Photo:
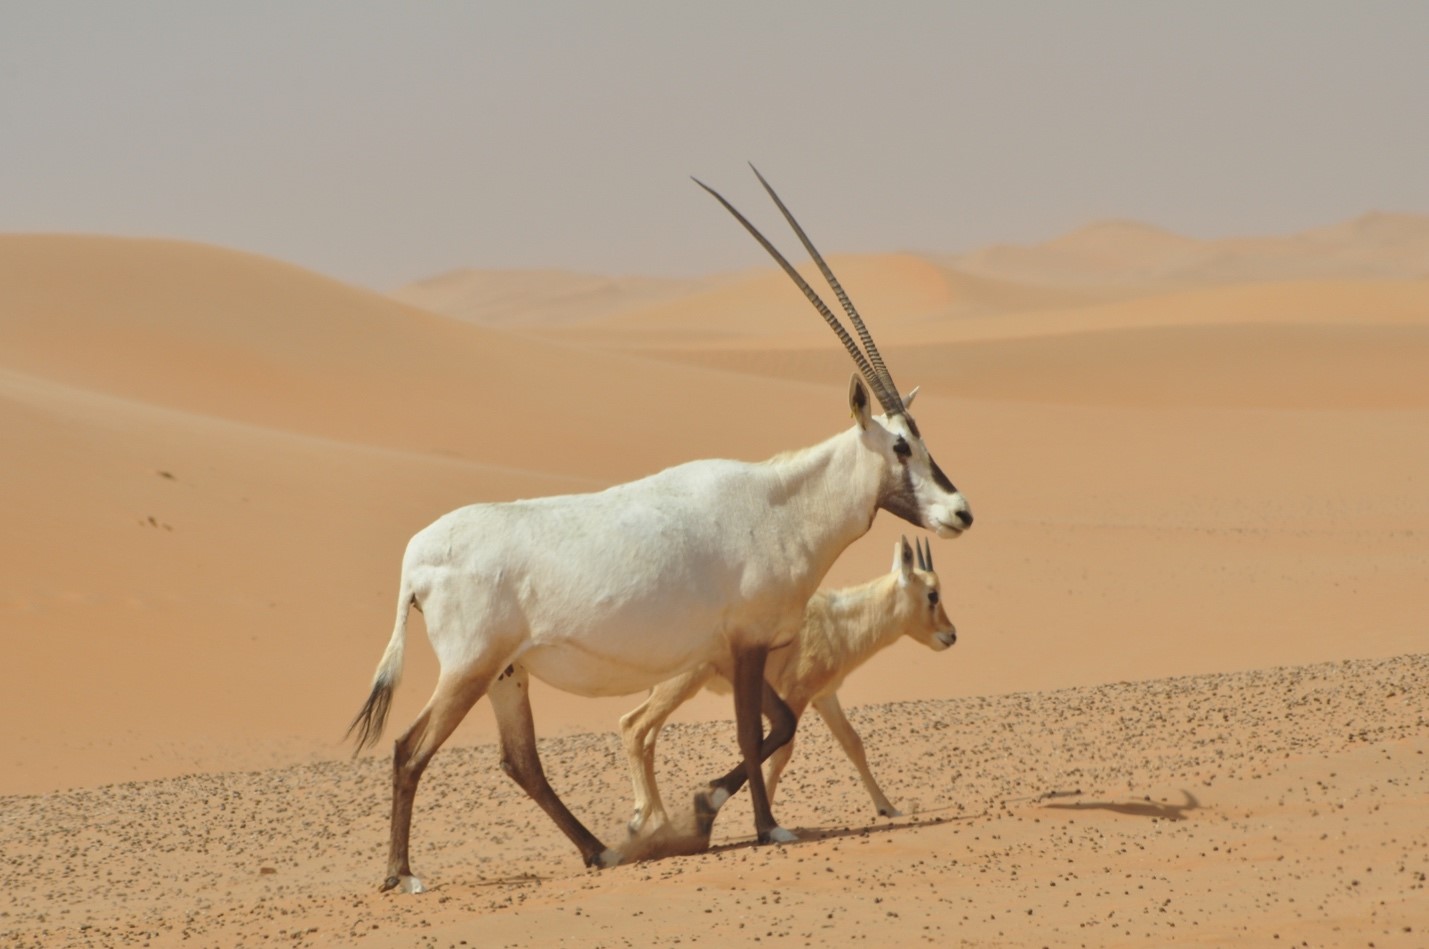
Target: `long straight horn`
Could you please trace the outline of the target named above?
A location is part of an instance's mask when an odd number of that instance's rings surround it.
[[[889,413],[902,412],[905,408],[895,385],[867,328],[832,271],[799,224],[771,186],[751,162],[751,169],[790,225],[836,295],[858,334],[873,369],[880,379],[893,404],[880,400]]]
[[[782,254],[750,221],[719,193],[696,177],[691,179],[718,200],[744,227],[779,265],[804,294],[836,334],[854,360],[861,374],[887,412],[901,411],[902,404],[894,388],[891,392],[883,378],[874,369],[842,324],[812,288]]]
[[[919,538],[920,547],[918,553],[921,569],[932,573],[933,569],[930,546],[926,540]]]

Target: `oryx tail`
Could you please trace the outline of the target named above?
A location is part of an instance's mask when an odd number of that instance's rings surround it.
[[[350,737],[355,730],[357,734],[354,756],[377,742],[383,731],[390,709],[392,695],[401,678],[408,615],[416,600],[404,579],[399,596],[394,630],[375,672],[371,691],[366,701],[350,725],[345,736]]]

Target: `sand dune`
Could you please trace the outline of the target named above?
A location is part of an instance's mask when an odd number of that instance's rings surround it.
[[[836,431],[847,411],[809,387],[773,381],[754,387],[742,378],[520,340],[402,307],[280,264],[216,249],[159,242],[43,237],[0,241],[7,300],[0,324],[0,417],[7,435],[4,603],[30,674],[4,696],[5,733],[23,752],[0,788],[29,791],[87,781],[171,774],[219,760],[271,763],[273,740],[305,754],[333,754],[390,627],[397,569],[405,539],[434,517],[463,503],[597,488],[706,453],[763,455]],[[693,386],[726,410],[692,430],[687,405],[667,396]],[[545,720],[557,729],[587,720],[588,706],[552,708]],[[413,715],[425,697],[421,685],[400,698],[397,715]],[[784,410],[751,433],[746,422],[772,401]],[[36,721],[22,712],[52,704],[58,712]],[[432,679],[421,655],[411,680]],[[75,650],[97,635],[88,660]]]
[[[618,278],[549,270],[499,271],[464,269],[443,274],[399,288],[390,295],[404,303],[478,324],[496,326],[515,324],[525,327],[582,323],[692,295],[729,278],[688,279],[631,277]]]
[[[457,274],[426,287],[443,315],[249,254],[167,241],[36,235],[0,236],[0,577],[12,675],[0,694],[1,804],[11,895],[0,933],[22,944],[202,941],[405,944],[425,934],[455,944],[474,931],[527,945],[549,931],[605,942],[744,941],[773,932],[824,942],[830,923],[844,936],[1002,944],[1219,944],[1270,939],[1413,945],[1424,930],[1422,825],[1423,659],[1429,640],[1424,618],[1429,560],[1429,284],[1419,266],[1419,219],[1378,216],[1234,253],[1235,266],[1208,265],[1200,243],[1121,224],[1054,241],[1058,264],[1103,276],[1059,283],[906,254],[832,258],[904,388],[923,386],[915,411],[932,452],[972,502],[979,523],[965,539],[934,546],[960,643],[937,658],[904,643],[873,659],[841,692],[892,785],[921,812],[893,830],[864,830],[858,789],[817,724],[807,731],[780,808],[816,841],[784,850],[743,846],[747,817],[732,809],[716,852],[584,876],[564,840],[490,764],[491,714],[479,707],[438,760],[418,802],[417,850],[445,887],[418,901],[372,896],[387,807],[381,758],[348,763],[340,741],[389,633],[404,541],[438,514],[464,503],[597,488],[698,456],[759,458],[831,435],[847,423],[848,357],[787,281],[771,269],[681,284]],[[636,698],[588,702],[539,688],[533,702],[556,782],[604,834],[623,819],[629,792],[608,730]],[[683,710],[662,762],[679,786],[732,755],[726,698],[702,697]],[[891,542],[911,526],[883,514],[830,572],[831,586],[884,572]],[[436,677],[418,622],[392,728],[414,716]],[[639,915],[656,891],[669,916]]]
[[[280,263],[224,250],[170,242],[58,237],[0,239],[0,277],[8,291],[0,334],[0,366],[46,379],[145,402],[301,434],[538,470],[558,470],[571,459],[582,459],[571,473],[592,477],[631,477],[651,469],[666,447],[678,450],[684,408],[668,394],[692,385],[723,402],[732,417],[752,411],[760,402],[743,381],[706,382],[686,370],[533,342],[409,308]],[[600,397],[570,398],[583,389]],[[660,450],[647,448],[659,433]]]
[[[1375,212],[1335,225],[1288,236],[1196,240],[1136,222],[1122,221],[1101,222],[1041,244],[1029,246],[999,245],[949,259],[949,266],[971,273],[1011,281],[1047,285],[1089,286],[1127,284],[1185,285],[1314,279],[1421,278],[1429,275],[1429,216]]]
[[[1420,325],[1272,324],[1155,326],[885,347],[885,355],[908,379],[932,390],[965,398],[1064,404],[1157,407],[1181,406],[1310,409],[1429,408],[1429,392],[1421,382],[1429,362],[1429,322]],[[647,354],[684,363],[763,376],[815,380],[837,374],[846,358],[840,351],[789,346],[781,348],[728,347],[648,348]]]

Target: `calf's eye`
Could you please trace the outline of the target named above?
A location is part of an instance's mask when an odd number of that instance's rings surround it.
[[[939,595],[937,591],[930,591],[928,595],[928,599],[930,606],[936,606],[939,601]]]

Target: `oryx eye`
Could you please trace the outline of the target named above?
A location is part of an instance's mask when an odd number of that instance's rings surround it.
[[[930,606],[936,606],[939,601],[939,592],[935,590],[928,593],[928,601]]]
[[[906,459],[911,455],[911,448],[906,440],[900,436],[896,441],[894,445],[894,451],[897,456]]]

